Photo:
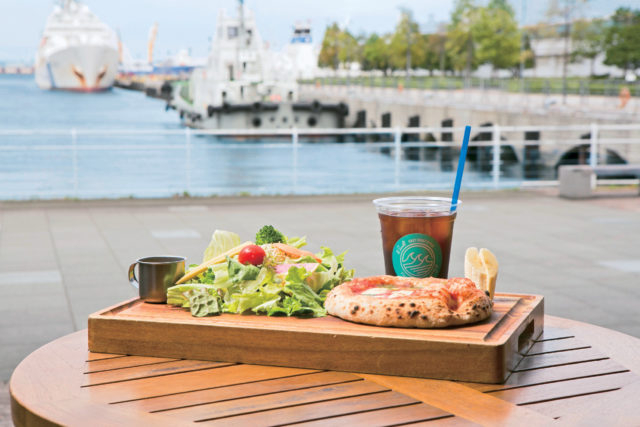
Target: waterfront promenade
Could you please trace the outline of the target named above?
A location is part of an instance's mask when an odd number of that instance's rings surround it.
[[[378,220],[371,201],[375,195],[284,197],[40,202],[0,202],[0,386],[0,425],[9,424],[7,382],[15,366],[32,351],[51,340],[87,326],[87,316],[92,312],[135,296],[135,290],[127,283],[126,272],[132,261],[143,256],[168,254],[185,255],[190,263],[199,263],[214,228],[236,231],[243,240],[252,239],[256,230],[265,224],[272,224],[288,235],[307,235],[311,251],[324,244],[336,251],[348,250],[346,264],[362,276],[384,273]],[[497,291],[544,294],[546,313],[600,325],[640,337],[640,320],[637,316],[637,306],[640,301],[639,272],[640,200],[635,187],[615,196],[610,193],[589,200],[573,201],[558,198],[554,190],[532,191],[463,192],[464,203],[455,225],[449,276],[462,276],[464,251],[469,246],[487,247],[497,255],[500,263]]]

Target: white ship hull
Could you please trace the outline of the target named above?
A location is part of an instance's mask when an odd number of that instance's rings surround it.
[[[67,47],[56,51],[46,56],[38,57],[35,69],[35,79],[38,86],[43,89],[56,89],[86,91],[97,91],[111,88],[117,75],[118,63],[118,51],[111,46],[101,45],[80,45]]]

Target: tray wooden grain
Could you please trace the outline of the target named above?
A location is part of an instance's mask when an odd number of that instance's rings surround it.
[[[185,309],[164,305],[144,303],[137,299],[130,300],[90,315],[88,323],[89,350],[94,352],[280,366],[491,383],[503,383],[543,330],[543,296],[512,294],[495,294],[494,311],[490,318],[477,324],[441,329],[418,329],[378,327],[352,323],[331,316],[308,319],[225,314],[213,317],[195,318]]]

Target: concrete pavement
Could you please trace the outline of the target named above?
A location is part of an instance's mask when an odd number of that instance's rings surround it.
[[[322,244],[337,251],[350,250],[345,262],[361,276],[384,273],[378,220],[371,202],[373,195],[348,196],[235,198],[0,203],[0,380],[7,380],[18,362],[41,345],[63,335],[86,327],[88,314],[136,295],[126,280],[126,270],[139,257],[162,254],[184,254],[192,264],[199,262],[213,230],[219,228],[238,232],[244,240],[250,239],[263,224],[272,224],[288,235],[307,235],[310,249],[316,251]],[[640,200],[633,189],[627,197],[600,197],[585,201],[568,201],[540,191],[469,192],[463,195],[464,205],[456,220],[449,276],[463,276],[463,255],[468,246],[488,247],[496,254],[500,262],[497,291],[544,294],[546,313],[593,323],[640,337],[640,320],[637,307],[640,300],[640,242]],[[9,399],[0,389],[0,402]]]

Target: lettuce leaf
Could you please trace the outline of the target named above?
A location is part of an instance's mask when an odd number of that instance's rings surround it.
[[[241,282],[246,281],[253,280],[257,278],[260,272],[259,268],[250,264],[244,265],[235,260],[231,258],[227,257],[227,262],[228,276],[232,282],[232,283],[237,284]]]
[[[306,240],[306,236],[298,237],[289,237],[285,236],[285,243],[289,245],[297,248],[301,248],[307,244]]]
[[[213,234],[210,242],[204,252],[203,259],[203,263],[241,244],[242,243],[239,235],[232,232],[220,230],[215,230]]]

